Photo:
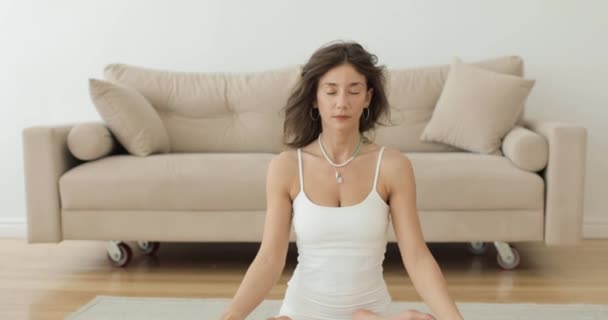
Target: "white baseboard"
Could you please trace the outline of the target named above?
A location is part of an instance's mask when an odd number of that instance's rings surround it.
[[[583,238],[588,239],[608,239],[608,219],[589,219],[584,222],[583,227]]]
[[[27,228],[26,221],[22,219],[0,219],[0,238],[26,238],[27,234]]]

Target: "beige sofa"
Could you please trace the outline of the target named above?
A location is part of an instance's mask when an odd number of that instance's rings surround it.
[[[56,242],[67,240],[108,240],[108,254],[116,265],[127,265],[132,250],[122,241],[137,241],[146,254],[153,252],[161,241],[206,242],[260,242],[265,212],[265,177],[269,160],[286,148],[282,145],[282,108],[300,72],[299,66],[261,72],[239,73],[198,73],[170,72],[113,63],[103,70],[106,79],[135,88],[147,98],[157,111],[169,135],[171,151],[142,157],[128,154],[113,137],[116,148],[105,157],[91,161],[78,160],[70,153],[66,140],[75,123],[52,126],[32,126],[23,130],[28,233],[29,243]],[[508,243],[528,241],[542,241],[548,245],[575,244],[581,236],[581,228],[587,133],[585,128],[571,124],[525,118],[522,112],[515,128],[504,138],[501,150],[491,155],[468,152],[444,144],[420,141],[420,134],[431,116],[449,69],[448,64],[409,69],[389,70],[387,88],[394,126],[378,128],[375,143],[398,148],[412,159],[417,183],[417,202],[425,239],[429,242],[468,242],[472,252],[484,252],[490,242],[496,246],[499,265],[508,269],[516,267],[519,261],[517,251]],[[473,64],[495,71],[523,75],[523,61],[517,55],[479,61]],[[391,226],[388,237],[390,242],[396,242]]]

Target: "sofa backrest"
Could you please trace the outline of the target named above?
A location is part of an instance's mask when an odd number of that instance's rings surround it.
[[[301,66],[294,66],[259,72],[227,73],[203,73],[164,71],[122,64],[110,64],[103,70],[106,80],[117,82],[134,88],[143,94],[158,112],[169,134],[172,152],[266,152],[277,153],[288,148],[282,144],[284,107],[290,94],[300,77]],[[457,148],[439,143],[421,141],[419,137],[432,115],[434,108],[443,88],[449,69],[449,64],[416,68],[388,70],[386,75],[388,100],[391,107],[391,121],[394,126],[379,126],[375,132],[374,139],[376,143],[394,147],[405,152],[440,152],[463,151]],[[506,56],[472,63],[484,68],[502,73],[523,76],[523,60],[517,56]],[[523,121],[523,111],[519,117],[518,124]]]
[[[279,152],[282,148],[282,119],[280,111],[288,97],[290,88],[295,84],[300,74],[298,66],[262,72],[240,73],[193,73],[156,70],[120,64],[110,64],[104,70],[105,78],[134,88],[144,95],[158,112],[168,132],[172,152]]]

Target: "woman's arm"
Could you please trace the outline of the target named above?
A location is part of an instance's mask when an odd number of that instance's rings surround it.
[[[254,260],[248,269],[239,287],[227,309],[221,316],[221,320],[236,319],[241,320],[246,318],[263,300],[280,277],[284,268],[288,249],[291,224],[291,217],[292,207],[289,192],[291,172],[293,168],[290,163],[289,155],[284,152],[271,160],[268,169],[266,181],[266,187],[267,209],[261,246]]]
[[[283,267],[278,263],[272,261],[268,261],[261,256],[257,256],[248,269],[236,293],[227,309],[221,317],[220,320],[244,320],[264,299],[268,293],[280,277]]]
[[[416,199],[416,187],[414,173],[410,160],[399,152],[395,151],[387,168],[390,207],[392,223],[404,265],[417,291],[439,320],[462,319],[462,315],[459,312],[453,299],[449,296],[446,282],[438,265],[427,247],[422,233],[417,210]]]

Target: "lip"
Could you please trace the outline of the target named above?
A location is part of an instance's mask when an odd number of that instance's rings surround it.
[[[333,116],[333,118],[340,119],[341,119],[341,120],[350,118],[350,116],[343,115],[339,115],[337,116]]]

